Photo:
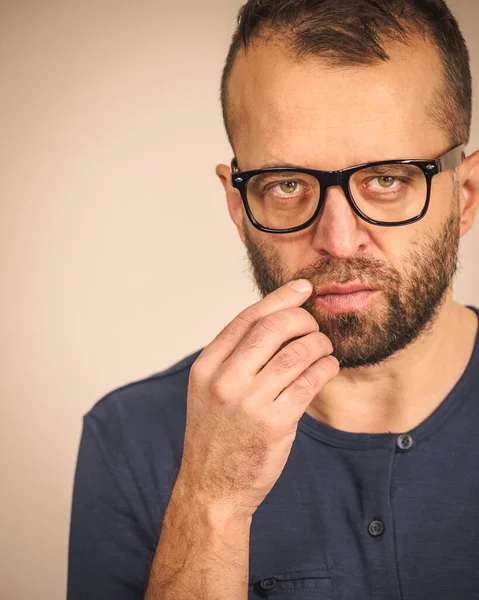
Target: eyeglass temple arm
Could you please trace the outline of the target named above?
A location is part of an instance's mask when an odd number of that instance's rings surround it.
[[[439,164],[440,168],[440,172],[451,169],[454,169],[460,166],[464,160],[465,156],[465,146],[466,145],[462,144],[454,148],[438,159]]]

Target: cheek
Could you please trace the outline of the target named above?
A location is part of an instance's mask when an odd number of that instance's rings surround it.
[[[447,173],[443,173],[433,178],[431,189],[431,194],[428,212],[423,220],[428,224],[433,231],[437,231],[453,212],[459,210],[458,201],[458,189],[455,183],[454,176]]]
[[[312,234],[305,230],[294,234],[270,236],[270,253],[281,267],[285,281],[295,277],[298,272],[318,262],[319,257],[312,246]]]
[[[414,225],[393,228],[389,231],[380,234],[374,238],[375,244],[376,252],[373,252],[376,258],[383,261],[387,267],[402,273],[404,268],[404,264],[411,249],[419,235],[419,231],[412,231],[411,229]]]
[[[454,212],[458,211],[457,199],[454,194],[454,183],[452,177],[448,180],[445,174],[445,181],[433,179],[429,206],[426,215],[416,223],[398,227],[384,228],[377,228],[370,231],[370,247],[365,251],[372,254],[403,275],[408,269],[420,266],[416,264],[420,256],[443,231],[445,224]]]
[[[386,269],[390,269],[398,273],[402,279],[407,278],[408,273],[418,267],[418,257],[430,244],[431,238],[436,238],[441,227],[440,218],[436,216],[428,219],[427,216],[415,224],[392,228],[378,228],[371,233],[369,245],[364,251],[364,255],[381,262]],[[301,276],[302,272],[312,267],[319,267],[324,258],[318,255],[312,244],[312,233],[307,230],[286,236],[269,234],[264,239],[263,234],[256,235],[256,231],[252,227],[251,237],[261,250],[269,265],[281,273],[282,279],[286,281]]]
[[[235,224],[239,227],[243,228],[244,216],[243,214],[244,210],[242,201],[240,193],[237,190],[230,187],[227,190],[227,197],[228,209],[231,217]]]

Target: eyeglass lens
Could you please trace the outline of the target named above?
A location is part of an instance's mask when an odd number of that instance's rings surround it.
[[[354,173],[350,179],[350,193],[361,212],[371,219],[384,222],[400,222],[417,216],[423,210],[427,195],[427,181],[423,171],[418,166],[403,164],[393,164],[368,167]],[[256,175],[249,180],[247,187],[247,198],[250,209],[256,221],[262,226],[273,229],[285,229],[301,226],[312,218],[317,208],[321,194],[320,182],[312,175],[293,171],[284,172],[278,171]]]

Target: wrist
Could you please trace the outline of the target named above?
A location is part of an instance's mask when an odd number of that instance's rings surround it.
[[[189,515],[197,522],[199,522],[209,529],[220,530],[233,530],[240,531],[251,527],[253,513],[242,510],[238,510],[234,503],[218,502],[213,502],[182,480],[178,478],[173,491],[170,502],[175,508]]]

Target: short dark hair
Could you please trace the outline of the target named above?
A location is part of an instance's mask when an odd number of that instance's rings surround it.
[[[438,123],[448,135],[452,146],[469,142],[472,113],[472,83],[469,54],[466,43],[456,20],[444,0],[248,0],[238,12],[238,25],[232,39],[223,72],[221,86],[221,99],[225,128],[232,148],[233,142],[231,103],[228,98],[228,84],[235,59],[241,48],[247,48],[265,32],[282,33],[294,56],[301,60],[311,56],[320,55],[333,65],[367,65],[391,59],[384,48],[384,41],[395,40],[408,44],[416,33],[433,42],[438,51],[444,67],[441,89],[437,91],[433,108]]]

